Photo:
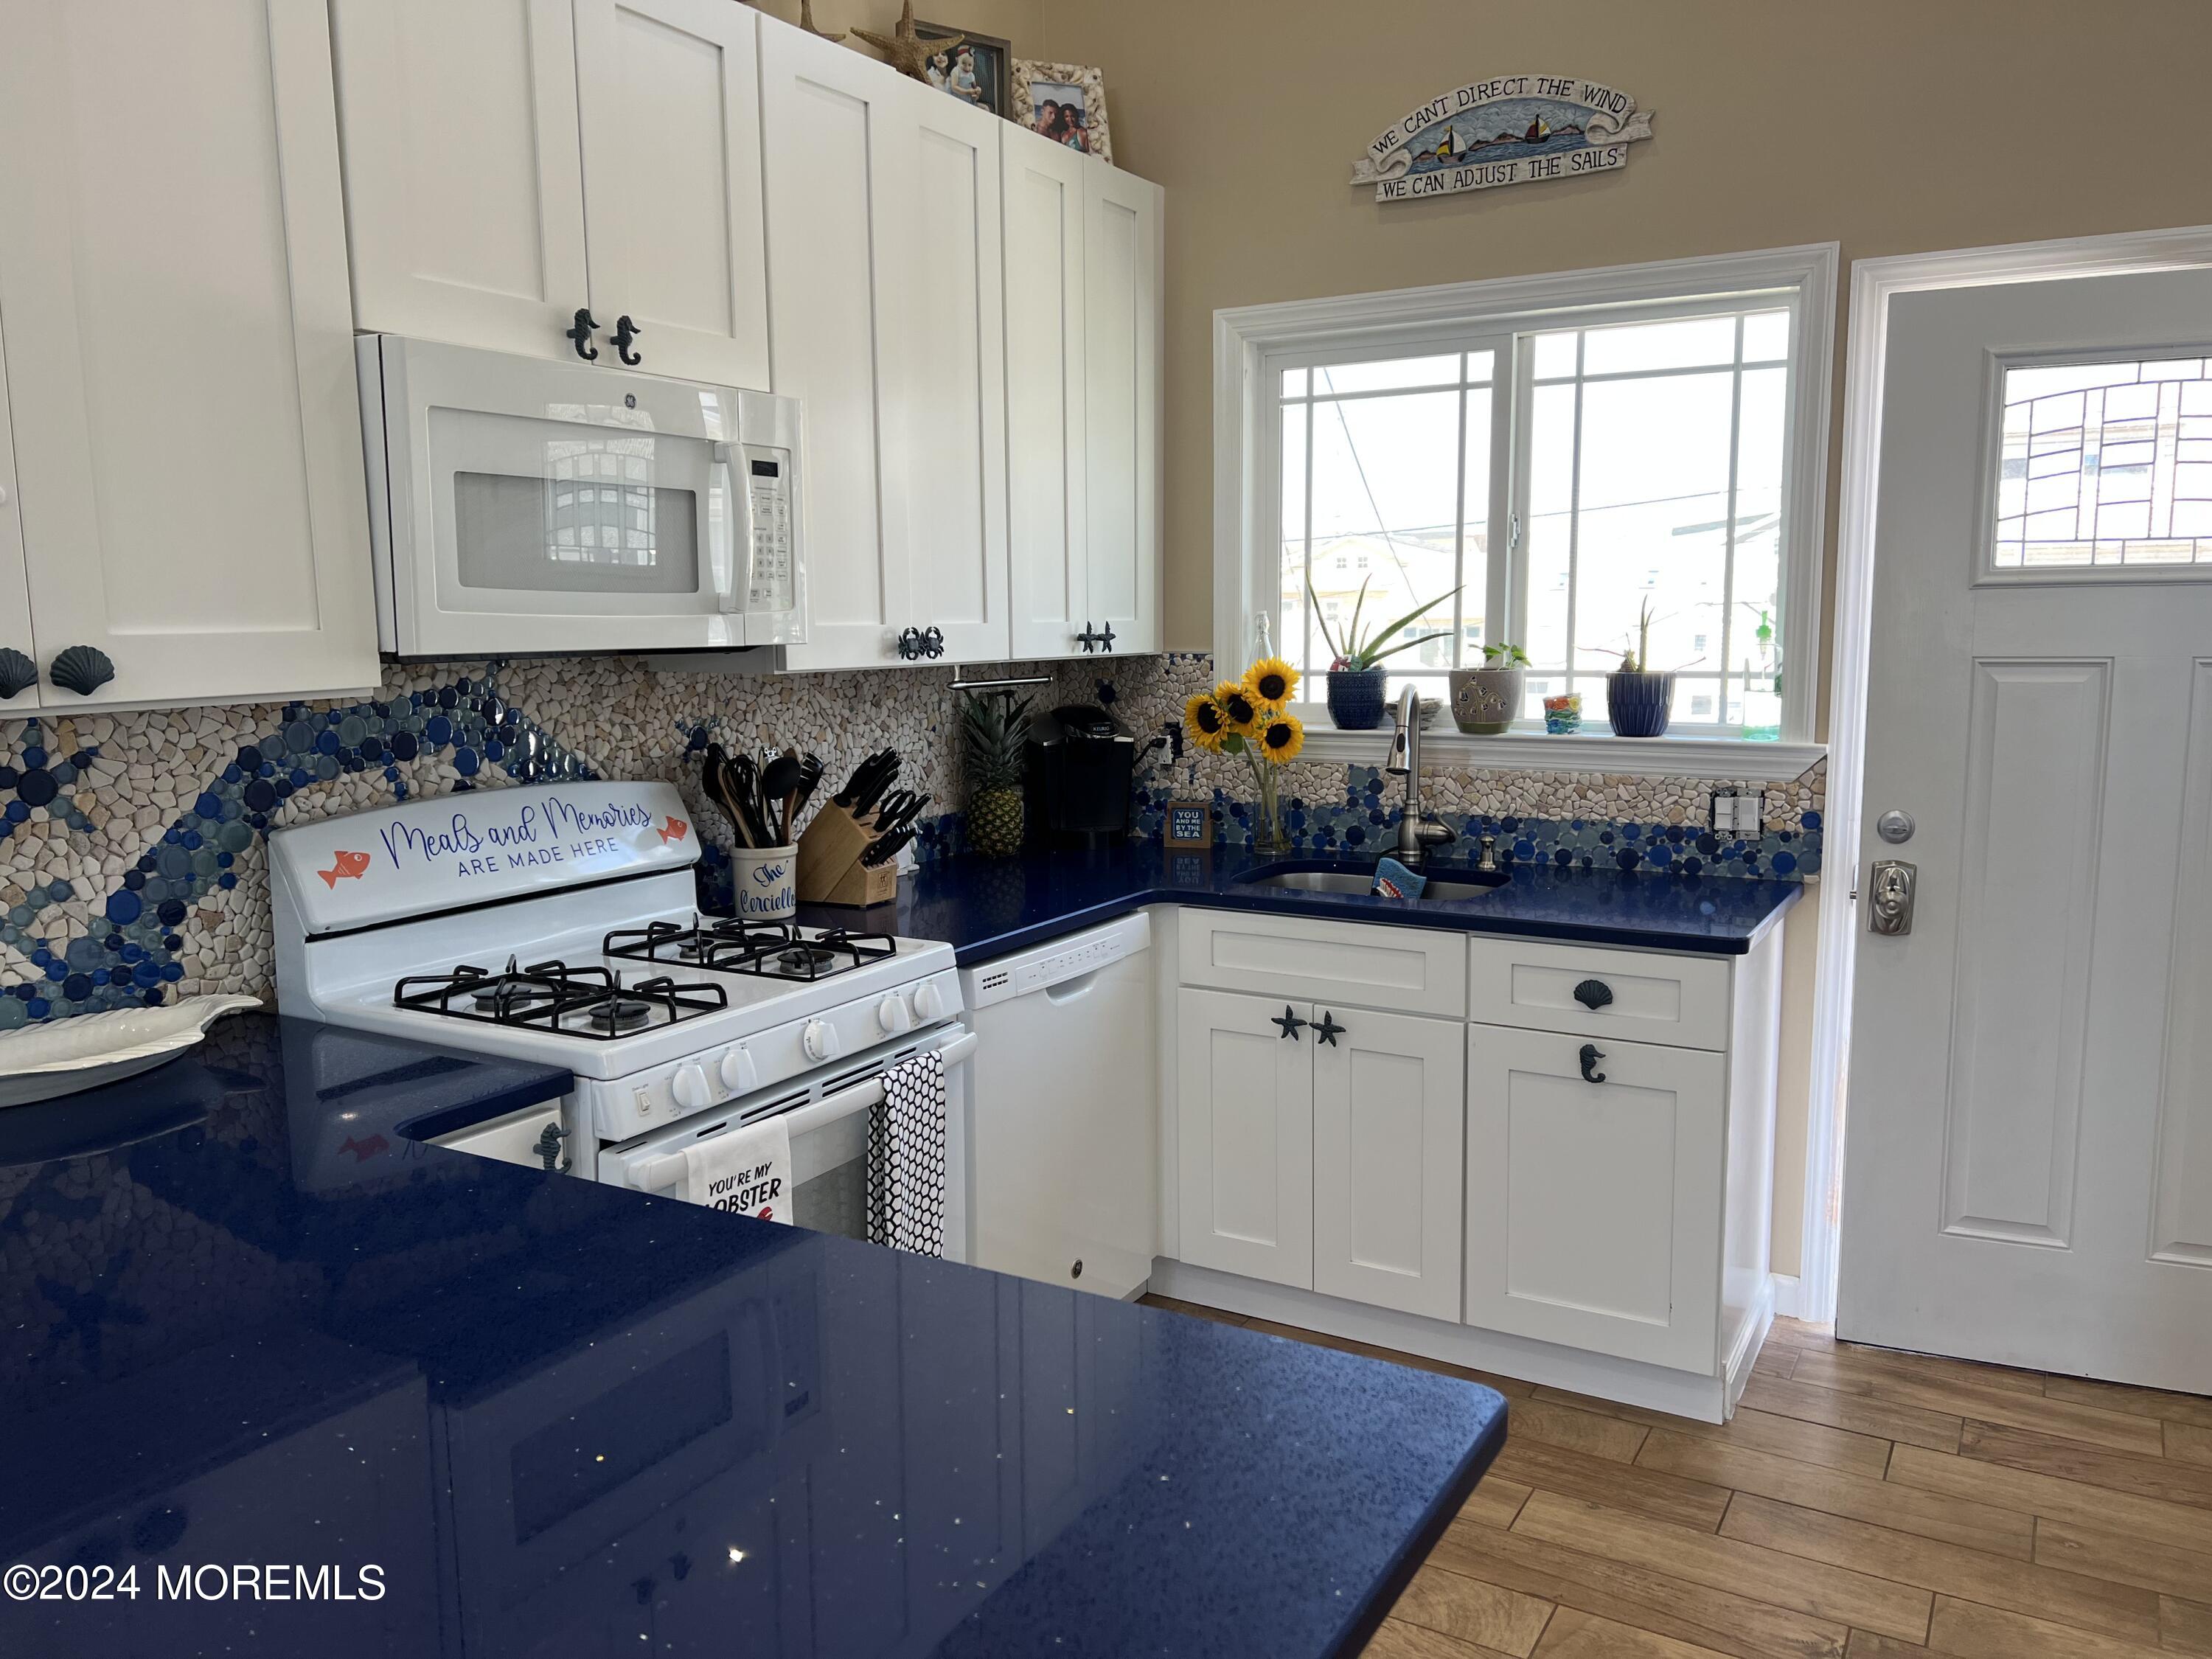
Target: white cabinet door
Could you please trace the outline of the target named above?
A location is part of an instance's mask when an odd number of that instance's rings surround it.
[[[903,350],[899,312],[878,310],[900,295],[906,276],[892,260],[889,234],[899,214],[912,210],[901,194],[913,176],[912,161],[896,151],[908,90],[896,76],[842,46],[769,21],[761,33],[773,390],[805,400],[808,640],[787,648],[787,665],[798,670],[892,665],[901,630],[921,623],[911,586],[910,517],[904,500],[908,425],[896,399]]]
[[[48,707],[213,702],[326,694],[374,686],[379,676],[328,26],[322,0],[204,0],[189,6],[24,5],[0,17],[0,315],[4,315],[23,536],[42,659],[81,643],[112,658],[115,677],[89,697],[46,688]]]
[[[577,121],[577,67],[570,0],[331,0],[356,324],[361,328],[544,357],[567,357],[574,349],[564,334],[587,301],[583,190]]]
[[[763,222],[757,13],[726,0],[574,0],[574,35],[592,308],[601,328],[612,331],[625,315],[641,331],[631,352],[649,372],[729,386],[765,389],[769,374]],[[617,362],[616,349],[602,341],[603,362]]]
[[[0,648],[14,649],[37,663],[40,657],[32,630],[4,362],[4,343],[0,343]],[[36,713],[40,706],[40,684],[35,681],[0,702],[0,714],[16,716]]]
[[[945,662],[1001,661],[1009,657],[1006,477],[1006,398],[1003,288],[1000,136],[1017,130],[989,112],[917,83],[901,83],[884,115],[897,121],[896,145],[913,171],[902,187],[890,252],[896,286],[878,295],[880,319],[886,301],[895,303],[898,410],[909,425],[901,502],[907,517],[915,624],[940,630]]]
[[[1090,528],[1086,501],[1085,175],[1101,164],[1020,128],[1010,128],[1003,137],[1006,276],[1006,294],[1012,655],[1024,659],[1064,657],[1079,653],[1075,635],[1087,625],[1084,610],[1091,603],[1086,548]]]
[[[1602,1081],[1585,1081],[1581,1058],[1584,1037],[1475,1024],[1468,1028],[1465,1323],[1711,1376],[1716,1366],[1723,1167],[1724,1057],[1714,1053],[1622,1042],[1600,1042],[1589,1070]]]
[[[1314,1077],[1310,1024],[1313,1006],[1239,994],[1185,988],[1178,993],[1177,1104],[1182,1261],[1303,1288],[1314,1286]]]
[[[1462,1022],[1372,1012],[1316,1002],[1312,1029],[1300,1035],[1310,1045],[1314,1067],[1314,1289],[1326,1294],[1448,1321],[1460,1318],[1462,1232],[1465,1045]]]
[[[1147,180],[1094,162],[1085,166],[1085,498],[1088,515],[1085,619],[1095,629],[1112,632],[1115,652],[1157,652],[1159,648],[1159,445],[1163,191]]]

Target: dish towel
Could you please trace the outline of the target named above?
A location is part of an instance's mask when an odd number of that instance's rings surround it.
[[[691,1203],[787,1224],[793,1223],[791,1147],[787,1121],[780,1116],[694,1143],[685,1152],[687,1196]]]
[[[869,1242],[930,1256],[943,1256],[947,1153],[947,1087],[941,1054],[929,1050],[884,1072],[883,1102],[870,1111],[866,1174],[867,1237]]]

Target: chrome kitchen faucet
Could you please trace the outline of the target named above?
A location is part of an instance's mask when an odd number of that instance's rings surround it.
[[[1421,803],[1419,718],[1419,693],[1410,684],[1400,696],[1395,714],[1396,728],[1385,768],[1389,774],[1406,777],[1404,808],[1399,829],[1395,856],[1407,866],[1417,867],[1424,861],[1427,848],[1453,840],[1454,833],[1443,822],[1424,811]]]

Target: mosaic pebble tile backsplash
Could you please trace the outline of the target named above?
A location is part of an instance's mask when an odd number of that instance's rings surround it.
[[[710,740],[758,753],[790,744],[823,757],[830,792],[867,752],[890,744],[906,757],[902,783],[933,797],[915,849],[924,861],[960,850],[958,729],[949,670],[916,669],[790,677],[655,674],[638,658],[592,658],[392,665],[374,696],[360,703],[273,704],[46,717],[0,723],[0,1027],[212,992],[274,995],[264,834],[272,828],[407,799],[563,777],[663,778],[678,784],[709,848],[702,884],[708,902],[726,887],[729,827],[699,793],[695,754]],[[1755,842],[1717,843],[1699,835],[1711,781],[1547,772],[1459,773],[1445,763],[1428,777],[1431,803],[1459,829],[1495,832],[1512,858],[1709,873],[1810,877],[1819,872],[1822,774],[1769,791],[1769,832]],[[1211,658],[1188,653],[1059,665],[1050,702],[1103,702],[1147,740],[1134,808],[1137,833],[1157,836],[1165,799],[1210,793],[1226,840],[1250,839],[1239,763],[1194,751],[1172,760],[1183,699],[1212,682]],[[1373,767],[1295,763],[1285,781],[1291,825],[1303,847],[1356,854],[1388,836],[1400,796]]]

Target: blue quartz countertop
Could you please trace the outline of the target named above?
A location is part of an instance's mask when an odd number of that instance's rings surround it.
[[[988,1656],[1179,1655],[1278,1658],[1354,1654],[1504,1442],[1505,1402],[1474,1382],[432,1147],[419,1140],[562,1095],[568,1075],[256,1014],[222,1022],[192,1054],[107,1090],[0,1115],[0,1567],[30,1566],[55,1600],[0,1600],[0,1654],[428,1656]]]
[[[1428,902],[1257,887],[1245,878],[1270,871],[1353,867],[1342,860],[1264,855],[1231,847],[1191,853],[1133,841],[1095,850],[1032,851],[1015,859],[992,861],[969,854],[930,864],[901,879],[898,899],[865,910],[827,906],[802,906],[803,921],[951,943],[962,965],[971,965],[1160,902],[1660,950],[1741,955],[1803,894],[1802,883],[1778,880],[1563,869],[1523,862],[1510,866],[1508,881],[1473,899]],[[1436,878],[1466,877],[1465,866],[1432,860],[1425,873]]]

